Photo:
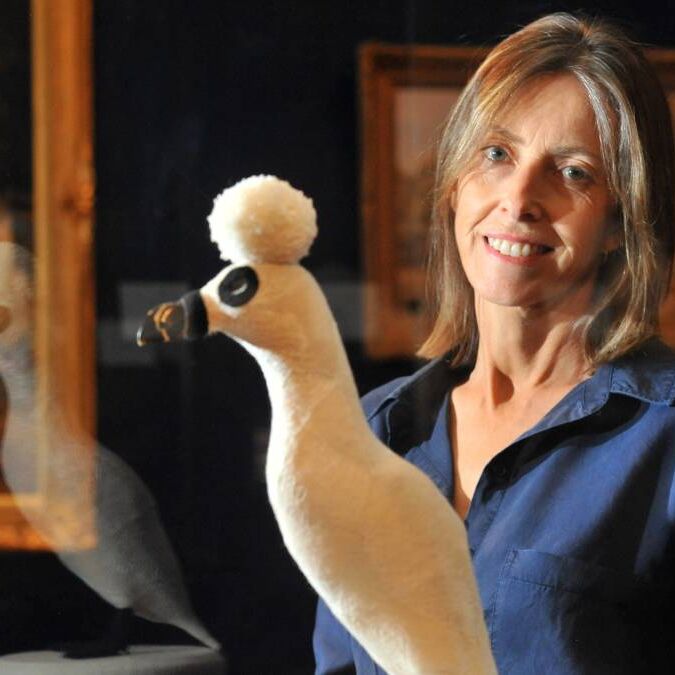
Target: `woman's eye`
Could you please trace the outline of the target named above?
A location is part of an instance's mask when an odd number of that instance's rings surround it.
[[[590,179],[590,174],[583,169],[577,166],[567,166],[562,169],[562,173],[565,178],[571,181],[575,182],[586,181]]]
[[[488,146],[484,151],[484,155],[489,161],[496,162],[500,162],[505,160],[508,156],[507,152],[502,148],[498,146]]]

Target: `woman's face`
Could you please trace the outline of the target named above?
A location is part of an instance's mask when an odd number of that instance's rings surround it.
[[[588,310],[598,267],[604,252],[616,248],[617,238],[610,218],[613,208],[601,158],[601,151],[593,113],[584,90],[573,75],[561,74],[542,77],[529,83],[487,132],[471,163],[459,178],[453,198],[455,213],[455,233],[462,265],[479,303],[483,301],[507,306],[545,309],[559,308],[577,317]]]

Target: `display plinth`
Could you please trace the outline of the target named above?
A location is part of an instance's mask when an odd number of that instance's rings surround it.
[[[128,653],[111,657],[77,660],[64,658],[60,652],[48,651],[27,652],[7,655],[0,657],[0,672],[5,675],[224,675],[227,671],[225,659],[221,654],[205,647],[191,646],[138,645],[130,647]]]

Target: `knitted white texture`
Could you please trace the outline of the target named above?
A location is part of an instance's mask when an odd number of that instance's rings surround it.
[[[286,182],[273,176],[260,175],[250,177],[223,191],[214,201],[213,209],[208,219],[212,241],[216,243],[223,259],[235,262],[251,262],[296,263],[307,254],[317,233],[316,214],[312,200]]]
[[[223,332],[238,341],[253,355],[263,370],[272,406],[272,422],[266,468],[268,494],[286,546],[305,576],[340,620],[382,668],[392,675],[423,675],[461,673],[480,675],[496,673],[473,572],[463,523],[427,476],[391,451],[376,438],[365,421],[347,358],[327,302],[314,278],[299,265],[251,264],[259,281],[259,290],[249,303],[237,308],[221,304],[217,290],[232,268],[226,268],[201,289],[211,331]]]

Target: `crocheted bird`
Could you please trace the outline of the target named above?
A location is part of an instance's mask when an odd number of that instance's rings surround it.
[[[312,275],[297,263],[307,254],[317,232],[315,211],[311,200],[285,182],[271,176],[254,176],[238,183],[218,196],[208,219],[212,238],[227,266],[198,291],[150,310],[138,335],[139,344],[201,337],[213,333],[224,333],[238,342],[255,357],[265,377],[273,410],[266,469],[268,495],[287,548],[315,590],[376,661],[389,673],[496,673],[471,564],[464,525],[428,477],[382,444],[367,425],[341,339],[326,299]]]

